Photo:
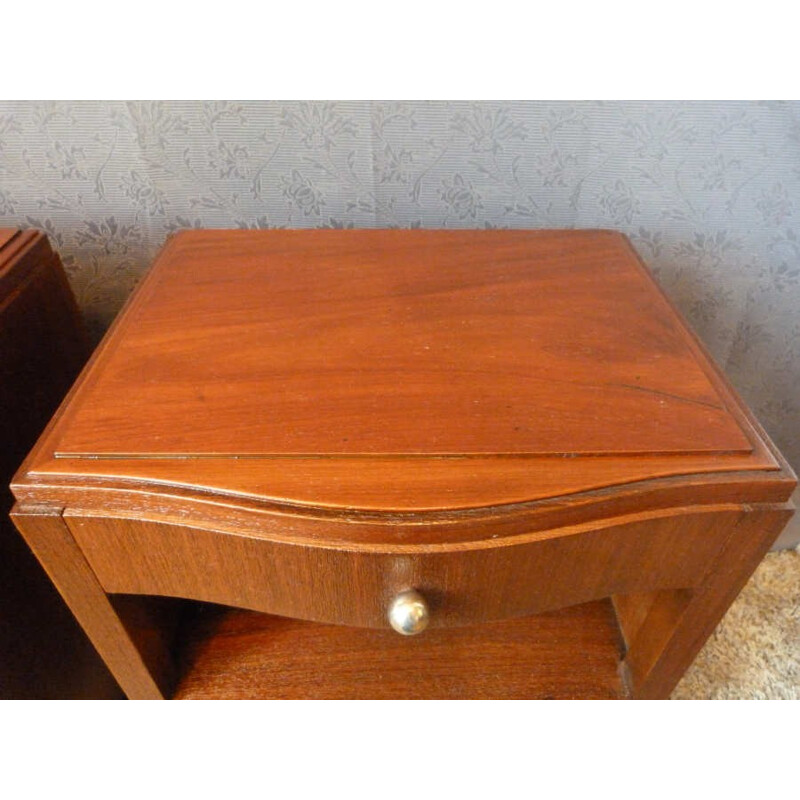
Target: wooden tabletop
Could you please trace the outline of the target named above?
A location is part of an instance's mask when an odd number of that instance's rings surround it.
[[[12,271],[10,267],[13,262],[18,260],[28,246],[40,235],[33,231],[22,231],[15,229],[6,229],[0,228],[0,291],[6,292],[10,291],[11,281],[17,282],[15,278],[7,279],[6,274]]]
[[[16,229],[6,229],[0,228],[0,250],[13,238],[20,232]]]
[[[521,501],[670,474],[776,468],[776,461],[732,393],[622,235],[609,231],[520,231],[279,230],[273,231],[192,231],[173,236],[104,343],[30,467],[35,473],[134,477],[319,505],[402,508],[464,506]]]

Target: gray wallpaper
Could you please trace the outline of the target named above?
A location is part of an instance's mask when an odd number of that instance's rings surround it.
[[[0,102],[0,226],[32,226],[46,230],[61,254],[91,330],[99,337],[169,233],[185,227],[608,227],[625,231],[796,468],[800,462],[800,103],[566,102]]]

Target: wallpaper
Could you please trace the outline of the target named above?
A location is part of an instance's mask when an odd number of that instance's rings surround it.
[[[797,470],[800,465],[800,102],[226,102],[0,102],[0,226],[35,227],[47,231],[62,257],[91,331],[98,338],[171,231],[183,228],[349,227],[614,228],[626,233]]]

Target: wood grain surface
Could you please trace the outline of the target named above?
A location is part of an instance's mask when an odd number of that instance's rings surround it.
[[[167,696],[178,674],[181,696],[576,696],[619,696],[618,666],[632,697],[665,697],[791,513],[795,475],[620,234],[606,231],[191,231],[170,240],[13,481],[23,531],[129,697]],[[386,608],[398,591],[421,590],[432,610],[431,630],[411,641],[386,630]],[[174,615],[152,614],[172,597],[240,608],[199,617],[176,645],[171,636]],[[428,662],[430,681],[405,690],[386,664],[410,665],[417,655]],[[626,641],[624,651],[604,621],[612,604]]]
[[[783,469],[772,447],[621,236],[612,232],[410,232],[376,231],[192,232],[174,236],[108,335],[53,427],[26,465],[24,483],[68,487],[79,482],[127,485],[159,494],[163,486],[300,507],[403,511],[476,508],[554,498],[661,477]],[[475,403],[469,414],[456,402],[431,413],[439,388],[429,384],[430,368],[445,385],[456,362],[474,384],[458,386],[462,400],[493,392],[494,404]],[[532,454],[530,435],[506,426],[517,400],[525,404],[538,435],[550,440],[551,452]],[[407,349],[415,325],[441,343],[437,358]],[[314,373],[320,381],[298,406],[281,388]],[[355,447],[341,415],[354,415],[378,437]],[[394,455],[380,455],[387,437],[414,437],[419,445]],[[510,403],[497,392],[499,371],[519,382]],[[451,456],[435,455],[439,434],[460,442]],[[310,455],[298,455],[283,437],[308,436]],[[388,371],[402,377],[390,392],[373,383]],[[624,401],[615,396],[628,370],[634,373]],[[597,436],[607,437],[607,450],[576,443]],[[485,324],[491,352],[473,346]],[[594,345],[569,349],[591,329]],[[305,403],[316,420],[310,428],[303,420]],[[636,374],[652,383],[646,392],[635,381]],[[651,443],[642,452],[634,440],[646,436]],[[471,452],[479,436],[485,453]],[[383,343],[380,352],[370,343],[377,335]],[[720,435],[713,446],[702,437]],[[334,446],[332,435],[349,440]],[[590,396],[592,409],[579,411]],[[707,412],[719,420],[709,426]]]
[[[621,643],[614,615],[607,600],[534,617],[453,630],[440,630],[409,639],[390,632],[323,625],[216,607],[203,608],[187,625],[183,633],[181,676],[175,699],[616,699],[625,694],[618,671]]]
[[[183,234],[164,252],[114,348],[107,348],[101,367],[85,387],[55,448],[60,455],[150,455],[573,454],[748,452],[753,449],[689,347],[684,332],[620,236],[609,232],[244,231]]]
[[[623,663],[623,670],[635,698],[649,699],[667,697],[774,542],[795,511],[791,503],[748,509],[730,528],[727,540],[699,585],[690,591],[659,591],[646,603],[643,618],[635,630],[629,630],[627,609],[616,608],[627,642],[627,651]]]
[[[119,689],[29,548],[8,517],[13,501],[8,485],[14,473],[35,442],[89,355],[77,307],[68,286],[59,259],[41,233],[2,229],[0,233],[0,699],[57,699],[119,696]]]
[[[16,229],[0,229],[0,250],[15,237],[20,232]],[[1,266],[0,270],[2,270]]]
[[[63,518],[106,592],[190,598],[308,620],[362,627],[388,628],[387,611],[393,598],[407,589],[419,589],[431,605],[431,628],[461,626],[547,611],[620,594],[699,585],[743,512],[738,506],[706,507],[697,512],[687,509],[645,513],[542,532],[474,543],[340,546],[317,542],[310,546],[255,537],[176,524],[84,515],[68,510]]]
[[[57,509],[15,505],[12,514],[13,520],[84,630],[88,633],[96,650],[128,696],[143,699],[161,699],[171,686],[171,674],[161,675],[154,670],[155,663],[147,664],[145,651],[138,649],[135,636],[127,629],[124,621],[98,582]],[[171,668],[172,660],[158,660]]]
[[[633,486],[652,479],[727,473],[732,482],[741,471],[777,471],[776,461],[762,446],[746,456],[720,455],[579,458],[565,457],[543,457],[401,458],[375,457],[354,459],[324,458],[140,459],[93,459],[41,458],[31,476],[31,484],[68,486],[76,474],[85,481],[130,488],[147,486],[151,492],[166,491],[166,487],[182,488],[202,496],[223,495],[242,501],[266,502],[296,510],[315,509],[409,512],[474,509],[559,498],[611,487]],[[764,476],[770,481],[781,483],[780,474]]]

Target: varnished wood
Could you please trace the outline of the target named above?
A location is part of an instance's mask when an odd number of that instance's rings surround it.
[[[744,457],[718,456],[673,456],[630,458],[607,457],[579,459],[563,457],[531,457],[419,458],[409,459],[375,458],[347,461],[331,458],[240,458],[224,460],[224,471],[218,459],[42,459],[31,479],[42,485],[69,485],[71,477],[79,473],[87,481],[99,479],[107,483],[129,484],[134,480],[153,487],[160,485],[178,486],[204,493],[212,492],[269,501],[281,506],[404,512],[452,510],[514,504],[560,497],[657,478],[687,475],[740,472],[744,470],[775,470],[775,462],[765,450]],[[761,488],[770,493],[782,478],[775,474]]]
[[[153,673],[144,660],[144,655],[135,645],[124,623],[100,585],[64,522],[59,509],[50,508],[15,506],[12,512],[12,518],[75,616],[89,636],[97,651],[128,696],[144,699],[160,699],[171,690],[171,675],[158,675]],[[159,663],[172,664],[172,659],[159,659]]]
[[[662,476],[754,470],[779,470],[778,462],[621,236],[607,232],[413,232],[360,231],[189,232],[170,243],[79,383],[74,400],[28,467],[31,479],[68,484],[72,475],[168,484],[311,507],[416,510],[491,506],[555,497]],[[425,380],[432,370],[443,381],[458,359],[476,383],[462,395],[479,401],[481,392],[495,392],[493,407],[474,403],[490,428],[508,412],[493,369],[508,369],[528,395],[528,414],[539,434],[552,442],[549,454],[530,454],[507,430],[485,455],[468,457],[476,417],[453,406],[433,415],[426,399],[403,401],[403,387],[422,380],[419,390],[441,397]],[[287,381],[323,347],[327,363],[331,342],[356,335],[353,319],[358,320],[358,342],[372,342],[375,327],[385,339],[394,331],[395,351],[343,345],[341,372],[320,367],[314,397],[319,437],[306,458],[274,443],[308,425],[294,404],[273,408]],[[424,321],[423,309],[435,301],[448,310],[433,330],[452,363],[423,368],[402,348],[415,325],[388,312],[376,322],[374,293],[382,292]],[[383,438],[399,427],[420,441],[393,457],[374,455],[388,446],[350,447],[351,436],[322,399],[339,390],[356,392],[336,400]],[[549,383],[499,364],[485,371],[474,366],[473,328],[494,319],[496,351],[550,377]],[[649,390],[625,388],[637,410],[593,384],[591,374],[607,366],[618,373],[633,369],[632,386],[647,373],[656,380]],[[652,438],[645,456],[629,437],[643,436],[652,424],[667,439],[681,425],[691,443],[657,445]],[[717,427],[707,425],[706,413],[717,414],[733,437],[705,450],[696,442]],[[452,458],[436,457],[429,423],[462,442]],[[602,457],[588,455],[593,447],[567,444],[568,438],[588,429],[609,439]],[[704,386],[695,400],[662,397],[659,381]],[[359,405],[359,392],[372,398],[368,403],[400,403],[406,417],[390,423],[379,409]],[[389,394],[369,383],[385,362],[399,379]],[[594,344],[583,353],[570,351],[577,327],[586,332],[595,317]],[[313,347],[297,330],[309,317],[327,320]],[[326,302],[297,263],[310,259],[321,287],[337,287]],[[632,309],[624,329],[638,332],[621,338],[608,309]],[[114,445],[76,444],[81,431],[94,438],[105,431]],[[517,314],[498,301],[512,291],[526,299]],[[558,412],[536,393],[544,388],[558,398]],[[211,400],[216,386],[231,394],[230,403]],[[558,289],[557,274],[576,282],[576,290]],[[118,454],[113,458],[69,458],[70,452],[82,454]],[[505,255],[514,284],[498,273]],[[567,298],[570,310],[553,317],[553,307]],[[349,443],[336,451],[330,439],[334,432]],[[357,370],[359,390],[341,376]],[[349,300],[341,285],[347,276],[353,295]],[[174,453],[196,453],[189,464]],[[589,397],[594,411],[579,411]],[[193,438],[205,442],[200,448],[188,444]],[[429,286],[433,270],[443,275]],[[254,444],[268,436],[270,447]],[[150,403],[143,392],[162,398]],[[143,457],[153,449],[160,458]]]
[[[85,568],[64,595],[128,596],[128,601],[110,601],[102,619],[81,615],[97,646],[109,649],[123,630],[134,669],[115,663],[115,674],[132,698],[165,693],[179,649],[151,618],[124,610],[158,597],[217,603],[294,618],[293,622],[236,614],[264,630],[251,640],[266,648],[270,632],[288,632],[269,669],[291,672],[292,650],[321,637],[320,653],[348,647],[402,648],[407,642],[387,630],[386,610],[394,594],[412,587],[424,592],[432,613],[430,654],[443,642],[469,649],[537,626],[530,616],[611,597],[626,641],[621,667],[633,697],[666,696],[785,520],[795,479],[788,465],[653,281],[624,238],[612,232],[192,231],[172,239],[106,338],[13,482],[19,502],[57,505]],[[224,652],[224,625],[187,637],[211,658],[198,671],[207,692],[244,694],[237,666],[227,684],[214,654]],[[474,696],[486,696],[486,686],[473,674]],[[618,647],[606,629],[606,653]]]
[[[0,698],[47,699],[120,696],[119,689],[8,516],[13,500],[7,484],[41,432],[89,355],[78,311],[58,257],[41,232],[3,229],[0,235]]]
[[[246,231],[183,235],[162,255],[113,349],[109,347],[57,442],[56,452],[66,455],[272,454],[277,455],[523,453],[527,454],[749,452],[752,448],[688,346],[685,335],[619,235],[613,233],[392,231]],[[627,326],[620,327],[617,314],[624,308]]]
[[[15,229],[0,229],[0,250],[13,238],[18,235],[19,231]]]
[[[323,625],[216,607],[204,609],[188,624],[184,634],[182,678],[175,695],[177,699],[353,699],[618,699],[625,693],[618,671],[621,646],[613,612],[607,600],[537,616],[468,628],[434,631],[418,637],[402,638],[392,632]]]
[[[792,505],[784,505],[753,509],[741,515],[736,525],[732,527],[725,546],[699,586],[690,591],[660,593],[650,607],[643,622],[629,646],[623,665],[637,698],[656,698],[668,696],[777,537],[794,511]]]
[[[649,612],[661,593],[657,591],[649,591],[640,593],[630,593],[615,595],[611,598],[624,640],[628,646],[635,641],[636,636],[644,623]]]
[[[121,595],[108,595],[114,611],[122,623],[149,676],[155,677],[160,695],[168,696],[174,686],[178,676],[174,657],[177,631],[191,604],[177,598],[173,598]],[[143,681],[148,698],[151,691]]]
[[[682,509],[637,515],[508,538],[502,541],[426,545],[352,546],[345,549],[318,542],[310,546],[180,525],[66,513],[65,521],[106,592],[182,597],[251,609],[294,618],[363,627],[389,628],[386,612],[394,596],[414,587],[424,594],[432,608],[431,627],[454,627],[542,612],[619,594],[698,585],[744,512],[737,506],[709,507],[695,513]]]

